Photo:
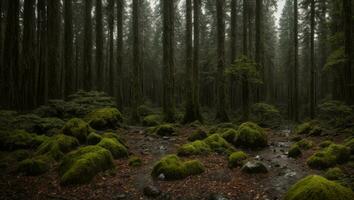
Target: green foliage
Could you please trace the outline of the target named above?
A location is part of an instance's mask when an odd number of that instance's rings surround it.
[[[44,173],[48,171],[49,170],[49,166],[50,160],[48,157],[44,156],[38,156],[33,158],[24,160],[19,163],[17,168],[17,172],[25,175],[32,176],[36,176]]]
[[[333,127],[338,127],[343,126],[347,123],[351,123],[350,118],[353,113],[352,108],[339,101],[328,101],[323,103],[318,106],[318,115],[319,119],[325,122],[324,124],[327,124]]]
[[[350,147],[351,154],[354,154],[354,138],[350,138],[352,139],[347,139],[345,143],[345,147],[346,145],[349,149]]]
[[[45,136],[40,136],[26,132],[25,130],[14,130],[12,131],[0,131],[0,148],[4,150],[10,150],[25,149],[34,148],[38,146],[44,141],[48,138]]]
[[[118,141],[116,139],[110,138],[103,138],[97,145],[106,149],[110,151],[114,158],[124,158],[128,157],[128,151],[126,147]]]
[[[119,127],[121,122],[123,122],[123,118],[122,115],[118,109],[114,108],[100,108],[102,109],[98,109],[91,112],[85,116],[85,120],[89,123],[91,127],[98,130],[113,129]]]
[[[301,150],[299,146],[295,144],[296,145],[292,145],[288,152],[288,157],[296,158],[301,156],[302,154]]]
[[[324,67],[325,70],[332,70],[346,63],[347,61],[345,54],[345,51],[343,46],[341,46],[341,47],[335,50],[328,56],[327,61]]]
[[[87,147],[82,147],[77,150],[70,153],[65,156],[59,168],[60,180],[61,184],[65,185],[74,184],[82,184],[89,183],[93,179],[95,175],[106,170],[114,168],[114,165],[112,155],[108,150],[99,146],[85,146]]]
[[[14,128],[13,126],[13,122],[17,115],[18,115],[16,111],[4,110],[0,110],[0,130],[10,130]]]
[[[206,138],[209,135],[201,128],[196,128],[198,129],[194,130],[188,138],[188,140],[193,142],[194,141],[198,140],[202,140]]]
[[[208,144],[207,144],[203,141],[197,140],[191,143],[186,144],[182,146],[178,149],[178,155],[181,156],[199,155],[207,154],[212,151]]]
[[[185,178],[192,175],[196,175],[201,173],[204,172],[204,168],[202,164],[200,162],[195,160],[191,161],[183,162],[180,158],[175,155],[168,155],[159,160],[155,165],[151,173],[152,177],[157,178],[160,174],[164,175],[166,180],[177,180]]]
[[[140,105],[139,107],[138,105],[137,112],[138,110],[138,115],[141,117],[146,117],[146,116],[154,114],[154,113],[153,109],[146,105]]]
[[[238,133],[235,129],[230,128],[225,130],[223,130],[225,131],[221,133],[221,136],[227,141],[232,144],[234,143]]]
[[[150,132],[150,133],[155,134],[161,136],[169,136],[174,135],[176,131],[176,126],[175,128],[174,124],[162,124],[157,126],[156,126],[151,129]]]
[[[228,154],[234,151],[232,150],[234,149],[230,143],[229,143],[223,138],[218,134],[215,134],[211,135],[203,140],[213,151],[220,153],[224,153]]]
[[[42,135],[42,134],[47,135],[52,135],[56,133],[64,126],[65,122],[62,120],[58,118],[53,117],[49,118],[42,118],[34,114],[26,114],[24,115],[20,115],[14,118],[10,123],[17,129],[22,129],[32,133],[36,133]]]
[[[221,124],[217,124],[217,125],[210,129],[209,133],[210,135],[216,133],[222,133],[230,129],[231,127],[231,129],[235,129],[235,131],[238,127],[235,124],[231,123],[219,123]]]
[[[333,144],[328,147],[317,152],[313,155],[307,160],[307,164],[312,168],[317,169],[325,169],[333,166],[337,164],[340,164],[346,162],[349,158],[350,154],[350,150],[347,146],[341,145]]]
[[[302,135],[308,135],[317,136],[321,134],[322,132],[322,128],[320,126],[318,121],[309,121],[311,122],[306,122],[301,124],[296,127],[295,128],[295,134]]]
[[[247,81],[248,81],[252,83],[258,84],[262,83],[259,69],[258,68],[258,64],[253,60],[245,56],[241,56],[239,59],[235,60],[235,61],[232,66],[226,69],[225,72],[227,75],[231,75],[239,79],[245,79],[246,77]]]
[[[322,142],[318,145],[322,148],[325,148],[333,144],[333,142],[329,140],[327,140]]]
[[[45,155],[55,160],[57,160],[61,159],[64,155],[64,154],[69,152],[79,146],[79,143],[77,139],[73,137],[61,134],[52,137],[46,140],[37,148],[36,154],[39,155]]]
[[[161,116],[157,114],[150,114],[152,115],[148,115],[144,117],[142,122],[144,126],[155,126],[159,125],[162,121],[162,116]]]
[[[257,123],[261,126],[274,128],[275,127],[279,127],[281,123],[282,117],[281,119],[281,115],[279,111],[275,106],[264,103],[257,103],[251,106],[251,120]]]
[[[228,159],[229,167],[232,168],[238,167],[243,165],[245,160],[248,158],[248,155],[242,151],[239,151],[235,152],[230,155]]]
[[[125,143],[125,141],[116,133],[110,132],[106,132],[102,134],[102,137],[105,138],[113,138],[117,140],[119,142],[125,146],[126,146]]]
[[[138,167],[142,165],[142,161],[141,158],[140,158],[136,156],[131,156],[129,159],[129,166]]]
[[[90,126],[84,121],[78,118],[74,118],[70,120],[63,126],[62,132],[66,135],[72,136],[78,139],[80,143],[86,143],[87,136],[92,130]]]
[[[31,153],[27,150],[22,149],[18,150],[15,150],[17,151],[13,152],[11,156],[13,156],[17,161],[21,161],[30,157],[31,155]]]
[[[320,176],[314,175],[303,178],[290,188],[290,189],[285,195],[284,200],[345,200],[354,199],[354,194],[350,189],[343,186],[335,182],[326,179]]]
[[[327,179],[332,180],[338,180],[344,176],[344,174],[342,170],[338,167],[333,167],[335,168],[330,168],[326,171],[325,176]]]
[[[87,139],[87,143],[90,145],[95,145],[99,143],[102,139],[102,136],[96,133],[92,132],[88,135]]]
[[[256,149],[266,147],[268,142],[267,136],[264,130],[256,124],[252,122],[248,122],[241,124],[237,131],[237,135],[235,139],[235,144],[238,146],[246,147],[247,148]]]
[[[298,146],[302,149],[307,150],[313,147],[314,145],[314,144],[311,140],[305,139],[303,139],[299,141],[295,144]]]

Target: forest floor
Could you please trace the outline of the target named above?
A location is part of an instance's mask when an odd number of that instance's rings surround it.
[[[306,158],[312,154],[314,150],[309,150],[299,159],[288,158],[286,154],[292,143],[290,139],[290,130],[268,131],[269,147],[259,151],[245,151],[255,159],[263,162],[267,167],[269,172],[265,174],[258,174],[252,175],[241,172],[240,168],[230,169],[228,165],[227,156],[214,153],[206,156],[192,156],[202,162],[206,170],[202,174],[177,181],[165,181],[153,180],[150,174],[155,163],[164,155],[176,153],[179,146],[188,142],[187,139],[193,128],[186,127],[179,129],[179,133],[175,136],[167,137],[152,136],[146,133],[144,127],[129,127],[129,130],[118,131],[128,145],[131,153],[138,156],[144,161],[140,167],[130,167],[127,159],[115,160],[116,170],[98,174],[90,184],[81,186],[60,186],[57,167],[52,167],[51,171],[41,176],[36,177],[26,176],[19,176],[10,170],[0,172],[0,199],[99,199],[147,199],[142,192],[146,186],[153,186],[159,189],[162,193],[158,199],[209,199],[213,195],[218,199],[238,199],[243,200],[250,199],[281,199],[282,195],[298,180],[310,174],[319,173],[310,169],[306,164]],[[321,138],[312,138],[317,144]]]

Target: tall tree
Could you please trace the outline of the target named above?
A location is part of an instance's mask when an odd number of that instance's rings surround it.
[[[47,5],[49,10],[47,10],[48,14],[47,21],[48,19],[48,28],[47,35],[48,41],[48,72],[49,80],[48,84],[49,84],[51,88],[48,93],[50,98],[56,98],[61,97],[60,90],[59,71],[60,73],[60,32],[61,28],[60,5],[60,1],[49,1]]]
[[[109,33],[108,40],[109,49],[108,52],[109,56],[108,65],[108,73],[109,71],[108,79],[109,85],[108,90],[110,95],[114,96],[114,89],[115,85],[114,82],[115,78],[114,61],[114,16],[114,10],[115,0],[109,0],[108,3],[108,28]]]
[[[262,69],[262,65],[261,60],[262,62],[261,55],[262,42],[261,40],[262,28],[262,24],[261,20],[263,5],[263,0],[256,0],[256,13],[255,24],[256,28],[255,39],[255,60],[258,65],[260,71],[262,71],[264,73]],[[261,100],[261,93],[265,92],[260,90],[264,89],[262,90],[266,89],[264,87],[262,88],[258,86],[257,88],[256,95],[256,100],[257,102]]]
[[[199,55],[200,47],[199,49],[200,39],[200,19],[199,21],[200,15],[200,11],[201,7],[200,2],[202,0],[194,0],[194,6],[193,4],[194,13],[193,18],[194,16],[194,39],[193,68],[193,84],[192,84],[194,88],[193,93],[194,114],[196,120],[203,121],[202,118],[200,111],[199,94]]]
[[[231,11],[230,31],[230,63],[233,64],[237,57],[237,43],[236,39],[237,35],[237,0],[231,0],[231,5],[230,3]],[[235,103],[236,93],[234,83],[236,82],[234,77],[232,75],[230,78],[230,105],[233,110],[235,107]]]
[[[96,13],[95,17],[96,21],[96,57],[95,59],[96,63],[95,67],[96,77],[96,88],[99,90],[103,90],[104,86],[103,81],[104,61],[103,56],[104,58],[103,51],[103,45],[104,41],[103,36],[103,23],[102,4],[102,0],[96,0]]]
[[[73,17],[72,4],[72,0],[64,0],[64,52],[64,56],[65,78],[65,96],[67,96],[73,93],[74,91],[74,75],[73,77],[74,72],[73,57],[74,53],[73,40]]]
[[[175,121],[175,107],[174,98],[175,88],[174,75],[175,71],[174,52],[174,20],[174,7],[175,1],[173,0],[168,1],[162,0],[163,28],[163,76],[162,74],[163,80],[163,111],[165,120],[171,122]]]
[[[225,1],[223,0],[216,0],[217,23],[217,64],[217,104],[216,119],[219,121],[230,121],[226,112],[225,83],[224,71],[225,65],[225,27],[224,14],[225,16],[224,9]]]
[[[84,35],[83,40],[84,38],[83,45],[83,60],[84,78],[83,76],[84,82],[84,90],[88,90],[92,89],[92,82],[93,78],[92,67],[92,21],[91,17],[92,5],[92,0],[87,0],[85,1],[84,22]]]
[[[117,103],[119,108],[121,109],[123,105],[123,57],[123,16],[124,4],[124,0],[117,0],[117,73],[118,77],[117,96]]]
[[[310,115],[311,119],[314,119],[315,117],[315,37],[315,11],[315,0],[311,0],[310,5],[311,9],[310,13],[311,17],[310,22],[311,31],[310,36],[310,61],[311,65],[310,70]]]
[[[249,116],[249,89],[248,78],[246,74],[244,74],[242,78],[242,102],[243,116],[243,120],[248,120]],[[243,0],[243,55],[247,57],[248,55],[248,49],[247,28],[247,9],[248,5],[246,0]]]
[[[22,69],[20,83],[21,81],[22,94],[23,94],[22,98],[21,107],[27,109],[31,108],[35,106],[36,98],[35,80],[36,80],[35,74],[37,65],[36,55],[35,32],[36,27],[35,20],[35,0],[25,0],[24,5],[24,18],[23,29],[22,52]]]
[[[292,116],[291,116],[293,120],[298,121],[299,119],[299,114],[298,110],[301,110],[299,109],[298,96],[298,51],[298,1],[296,0],[294,0],[294,12],[293,10],[294,16],[294,58],[293,77],[293,88],[292,90],[294,94],[292,96],[292,105],[290,105],[292,108]]]
[[[3,68],[2,94],[4,103],[4,107],[9,108],[14,108],[18,102],[16,98],[15,100],[16,89],[18,89],[18,75],[20,71],[18,62],[19,58],[19,0],[13,0],[6,3],[8,3],[6,23],[5,32],[4,48],[7,51],[4,51]]]
[[[141,50],[140,37],[140,27],[139,29],[140,21],[140,1],[138,0],[133,0],[133,31],[133,84],[133,120],[138,121],[139,121],[138,111],[138,107],[141,102],[141,91],[142,93],[140,81],[141,75],[140,77],[141,70],[140,72],[141,66],[141,53],[140,48]]]
[[[343,17],[344,25],[344,48],[346,61],[345,64],[345,78],[344,76],[345,84],[345,99],[348,104],[352,105],[354,100],[354,80],[353,82],[354,69],[352,69],[352,58],[353,60],[352,53],[352,30],[353,26],[352,11],[352,4],[351,0],[343,0],[343,9],[344,13]]]

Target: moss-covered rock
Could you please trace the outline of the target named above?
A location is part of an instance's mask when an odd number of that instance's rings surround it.
[[[79,143],[77,139],[73,137],[61,134],[52,137],[48,139],[40,145],[37,149],[36,154],[39,155],[45,155],[55,160],[59,160],[67,153],[79,146]]]
[[[320,120],[324,121],[326,125],[328,125],[332,127],[339,127],[344,125],[348,123],[350,123],[353,112],[352,108],[348,106],[342,102],[338,101],[328,101],[318,105],[318,116]]]
[[[342,145],[333,144],[328,147],[324,149],[317,152],[309,158],[308,157],[307,163],[311,168],[318,169],[325,169],[334,166],[334,165],[339,164],[346,162],[349,158],[350,154],[350,152],[349,148],[343,145]]]
[[[258,124],[263,127],[279,127],[281,123],[282,120],[281,115],[279,111],[275,106],[264,103],[257,103],[251,106],[251,113],[250,117],[252,121],[256,122]]]
[[[141,117],[146,117],[146,116],[154,114],[154,113],[153,109],[146,105],[140,105],[139,107],[138,105],[137,112],[138,110],[138,115]]]
[[[228,129],[227,129],[223,132],[221,134],[222,137],[227,141],[232,144],[234,144],[237,137],[238,133],[235,129],[230,128]]]
[[[350,189],[343,186],[335,182],[326,179],[320,176],[315,175],[311,175],[299,181],[294,185],[290,189],[285,195],[284,200],[345,200],[354,199],[354,194]]]
[[[192,132],[188,138],[188,140],[193,142],[194,141],[198,140],[202,140],[206,138],[207,136],[208,138],[208,136],[207,132],[203,129],[202,128],[198,128]]]
[[[218,124],[210,129],[209,133],[210,135],[215,133],[219,133],[219,134],[224,132],[231,128],[232,129],[233,129],[237,130],[238,128],[235,124],[231,123],[222,123]]]
[[[307,139],[303,139],[299,141],[296,143],[297,146],[304,150],[306,150],[311,149],[314,145],[313,141]]]
[[[191,143],[188,143],[182,146],[178,149],[178,155],[181,156],[199,155],[207,154],[211,152],[211,149],[208,144],[207,144],[203,141],[197,140]]]
[[[344,174],[342,170],[338,167],[333,167],[335,168],[330,168],[326,171],[325,176],[328,180],[338,180],[344,176]]]
[[[230,168],[234,168],[237,167],[242,166],[248,157],[248,156],[245,152],[241,151],[239,151],[232,153],[228,158],[228,164]]]
[[[302,154],[302,152],[299,146],[295,144],[293,145],[292,145],[288,152],[288,157],[295,158],[300,157]]]
[[[156,178],[161,174],[163,174],[166,180],[176,180],[185,178],[188,176],[199,174],[203,172],[204,171],[204,167],[203,166],[200,162],[195,160],[191,161],[183,162],[180,158],[175,155],[168,155],[164,157],[160,160],[160,161],[156,163],[152,171],[151,175],[155,178]]]
[[[150,133],[155,134],[161,136],[170,136],[175,134],[176,132],[176,127],[172,124],[163,124],[159,125],[155,127],[150,130]]]
[[[320,148],[325,148],[333,144],[333,142],[329,140],[328,140],[321,142],[319,145]]]
[[[38,156],[30,159],[26,159],[22,161],[18,164],[17,172],[22,174],[30,176],[34,176],[42,174],[48,171],[50,166],[50,160],[48,157],[44,156]]]
[[[114,165],[112,155],[109,151],[102,147],[98,146],[85,146],[87,147],[82,147],[77,150],[70,153],[65,156],[59,168],[60,180],[61,184],[65,185],[74,184],[83,184],[88,183],[100,172],[110,169],[114,168]]]
[[[140,158],[136,156],[132,156],[130,157],[128,163],[129,161],[129,166],[138,167],[142,165],[142,161],[141,158]]]
[[[63,126],[62,132],[66,135],[72,136],[78,139],[80,143],[86,143],[87,137],[87,136],[92,130],[88,123],[78,118],[74,118],[70,120]]]
[[[103,138],[97,145],[102,147],[110,151],[114,158],[124,158],[128,157],[128,151],[125,146],[115,139],[111,138]]]
[[[159,125],[162,121],[162,116],[157,114],[150,114],[152,115],[148,115],[143,118],[142,122],[143,126],[155,126]]]
[[[301,124],[296,127],[295,128],[295,134],[302,135],[308,135],[317,136],[321,134],[322,132],[322,128],[320,126],[318,121],[309,121],[311,122],[306,122]]]
[[[96,133],[92,132],[88,135],[87,139],[87,143],[90,145],[95,145],[99,143],[102,139],[102,136]]]
[[[267,173],[268,171],[267,167],[261,162],[259,161],[248,161],[247,163],[243,165],[241,169],[243,173],[244,172],[247,173],[252,174]]]
[[[237,134],[235,140],[235,144],[238,146],[244,147],[246,148],[257,149],[261,148],[266,147],[268,142],[267,135],[263,129],[256,124],[252,122],[247,122],[240,125],[240,126],[237,131]]]
[[[0,149],[5,150],[11,150],[9,151],[20,149],[26,149],[35,148],[45,141],[48,138],[45,136],[40,136],[33,134],[26,132],[28,131],[22,130],[9,130],[7,131],[0,131]]]
[[[354,154],[354,138],[350,138],[352,139],[347,139],[346,143],[345,141],[345,147],[346,145],[349,149],[350,147],[351,154]]]
[[[120,123],[122,123],[123,119],[122,115],[118,109],[114,108],[102,108],[89,113],[85,116],[85,120],[89,123],[91,127],[98,130],[113,129],[114,129],[120,126]]]
[[[218,134],[215,134],[211,135],[203,140],[213,151],[220,153],[224,153],[228,154],[232,152],[233,152],[233,148],[231,144],[229,143],[223,138]]]
[[[102,138],[111,138],[115,139],[120,143],[124,145],[126,147],[128,147],[126,144],[125,140],[116,133],[110,132],[106,132],[102,134]]]

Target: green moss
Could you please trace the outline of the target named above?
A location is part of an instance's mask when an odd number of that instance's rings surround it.
[[[66,135],[72,136],[78,139],[80,143],[86,143],[87,137],[88,134],[92,131],[89,125],[84,121],[78,118],[74,118],[70,120],[63,126],[62,132]]]
[[[198,140],[202,140],[206,138],[208,135],[203,129],[199,128],[195,129],[197,130],[194,130],[188,138],[188,140],[193,142],[194,141]]]
[[[195,120],[197,121],[194,121],[188,124],[189,127],[194,128],[198,128],[202,126],[202,124],[199,120]]]
[[[233,148],[231,144],[229,143],[223,138],[218,134],[215,134],[211,135],[205,139],[204,140],[204,141],[212,150],[220,153],[224,153],[228,154],[232,152],[233,150]]]
[[[295,144],[302,149],[306,150],[311,149],[314,145],[312,141],[307,139],[303,139],[299,141]]]
[[[327,179],[332,180],[338,180],[344,176],[344,174],[342,170],[338,167],[333,167],[335,168],[331,168],[326,171],[325,176]]]
[[[103,138],[97,145],[102,147],[110,151],[114,158],[124,158],[128,157],[128,151],[125,146],[120,143],[120,142],[115,139],[111,138]]]
[[[140,158],[136,156],[131,156],[129,159],[129,166],[138,167],[142,165],[142,161],[141,158]]]
[[[311,175],[301,180],[291,187],[289,191],[285,195],[284,200],[345,200],[354,199],[354,194],[350,189],[332,181],[330,181],[320,176],[315,175]]]
[[[318,145],[322,148],[325,148],[333,144],[333,142],[329,140],[327,140],[322,142]]]
[[[321,134],[322,133],[322,129],[319,125],[319,122],[317,121],[309,121],[311,122],[306,122],[295,127],[295,134],[304,135],[308,135],[317,136]]]
[[[88,144],[91,145],[95,145],[99,143],[102,139],[102,136],[96,133],[92,132],[88,135],[87,140]]]
[[[128,147],[123,139],[124,138],[122,138],[116,133],[110,132],[106,132],[102,134],[102,137],[105,138],[113,138],[117,140],[118,142],[122,144],[126,147]]]
[[[14,130],[12,131],[0,131],[0,148],[4,150],[11,150],[9,151],[20,149],[25,149],[34,148],[38,146],[44,141],[48,138],[45,136],[40,136],[26,132],[25,130]]]
[[[65,185],[72,184],[82,184],[89,183],[94,177],[98,173],[106,170],[114,168],[113,160],[112,155],[108,150],[99,146],[86,146],[79,149],[68,154],[64,157],[62,162],[59,168],[60,180],[61,184]]]
[[[148,115],[144,117],[142,122],[143,124],[143,126],[155,126],[159,125],[162,121],[162,117],[160,115],[156,114],[151,114],[153,115]]]
[[[231,128],[228,129],[226,129],[223,133],[222,131],[221,135],[224,139],[230,143],[233,143],[231,144],[235,143],[235,139],[237,138],[237,134],[238,134],[236,130]]]
[[[79,143],[77,139],[73,137],[61,134],[52,137],[48,139],[40,145],[37,149],[36,154],[39,155],[45,155],[53,159],[57,160],[61,159],[64,155],[65,154],[79,146]]]
[[[251,114],[250,116],[251,120],[257,123],[261,126],[266,127],[279,127],[281,123],[282,120],[281,115],[279,111],[275,106],[264,103],[257,103],[251,106]]]
[[[90,125],[92,127],[99,130],[112,129],[119,127],[121,122],[123,122],[123,118],[122,115],[118,109],[114,108],[103,108],[94,111],[90,113],[85,116],[85,119]]]
[[[228,157],[228,159],[229,167],[232,168],[238,167],[243,165],[245,160],[248,158],[248,155],[242,151],[238,151],[233,153]]]
[[[39,156],[34,158],[28,159],[26,159],[22,161],[18,164],[17,172],[26,175],[30,176],[34,176],[42,174],[48,171],[49,169],[50,158],[43,156]]]
[[[251,122],[248,122],[241,124],[237,131],[237,135],[235,139],[235,143],[237,146],[241,146],[246,148],[257,149],[262,148],[267,146],[267,136],[264,130],[256,124]]]
[[[343,126],[347,123],[351,123],[350,117],[353,113],[353,109],[342,102],[338,101],[328,101],[323,103],[318,106],[318,116],[320,120],[324,121],[326,125],[333,127],[339,127]]]
[[[156,163],[152,171],[151,175],[155,178],[156,178],[161,174],[163,174],[166,180],[176,180],[185,178],[185,177],[193,175],[203,173],[204,169],[203,165],[198,161],[191,161],[183,162],[180,158],[175,155],[168,155],[160,159],[160,161]]]
[[[211,149],[208,144],[207,144],[203,141],[197,140],[191,143],[186,144],[182,146],[178,149],[178,155],[183,156],[197,155],[208,154],[211,150]]]
[[[145,117],[149,115],[152,115],[154,113],[153,109],[146,105],[139,105],[137,111],[138,111],[138,115],[141,117]]]
[[[307,160],[307,164],[312,168],[317,169],[325,169],[333,166],[336,164],[340,164],[345,162],[349,159],[350,153],[350,152],[349,148],[342,145],[333,144],[328,147],[318,152],[313,155]]]
[[[214,127],[210,129],[209,133],[210,135],[216,133],[222,133],[226,131],[231,128],[231,129],[235,129],[235,131],[238,127],[235,124],[231,123],[222,123],[218,124]]]
[[[348,139],[345,143],[345,147],[346,145],[349,149],[350,147],[351,154],[354,154],[354,138],[350,138],[352,139]]]
[[[162,136],[170,136],[175,134],[176,130],[175,126],[172,124],[162,124],[160,125],[159,125],[150,130],[151,131],[150,133]]]
[[[12,156],[18,161],[21,161],[26,159],[30,157],[31,155],[31,153],[27,150],[19,149],[21,150],[18,150],[14,152],[13,152]]]
[[[296,158],[301,156],[302,154],[300,147],[298,145],[294,144],[295,145],[292,145],[288,152],[288,157]]]

